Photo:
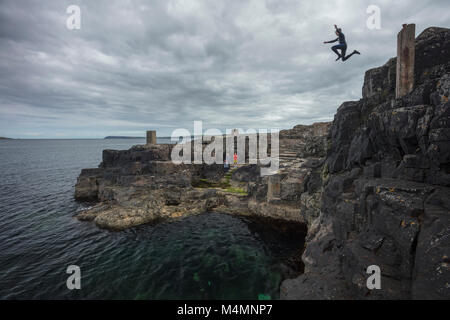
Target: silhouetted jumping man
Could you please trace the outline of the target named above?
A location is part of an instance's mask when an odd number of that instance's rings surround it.
[[[342,58],[342,61],[345,61],[355,54],[360,54],[360,52],[356,50],[353,51],[350,55],[346,56],[347,44],[345,39],[345,35],[342,33],[342,29],[338,28],[337,25],[334,25],[336,30],[336,35],[339,37],[334,40],[324,42],[325,44],[329,43],[333,43],[339,40],[339,44],[334,46],[331,48],[338,56],[339,57],[335,60],[337,61]],[[342,50],[340,54],[338,50]]]

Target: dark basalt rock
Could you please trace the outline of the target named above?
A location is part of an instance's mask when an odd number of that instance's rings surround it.
[[[330,145],[325,162],[324,172],[328,173],[321,199],[321,215],[312,224],[308,232],[306,248],[303,257],[306,272],[296,279],[284,281],[281,288],[282,299],[450,299],[450,293],[450,134],[450,104],[448,100],[450,84],[450,30],[442,28],[428,28],[416,39],[415,86],[414,91],[400,99],[395,100],[395,59],[391,59],[386,65],[366,72],[363,90],[363,99],[356,102],[345,102],[337,111],[330,132]],[[366,285],[367,269],[371,265],[378,265],[381,269],[381,290],[369,290]]]
[[[391,58],[385,65],[381,67],[368,70],[365,74],[364,83],[362,90],[362,98],[368,98],[372,97],[376,95],[381,95],[385,97],[393,96],[395,95],[396,77],[396,58]]]
[[[256,181],[260,175],[260,167],[257,165],[248,165],[246,166],[240,167],[233,171],[232,174],[232,179],[239,182],[247,182]]]

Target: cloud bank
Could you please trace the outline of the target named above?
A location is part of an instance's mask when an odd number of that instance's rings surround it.
[[[403,23],[417,23],[417,33],[430,26],[450,27],[450,5],[448,1],[383,1],[213,0],[109,0],[83,1],[79,0],[27,1],[1,0],[0,8],[0,135],[18,138],[99,138],[109,135],[144,136],[145,130],[156,129],[159,136],[167,136],[176,128],[192,129],[194,120],[202,120],[204,128],[288,128],[295,125],[332,120],[337,107],[344,101],[360,99],[364,70],[381,65],[396,54],[396,35]],[[362,54],[344,62],[335,62],[335,55],[323,41],[334,39],[333,24],[339,24],[346,36],[350,52],[357,48]],[[367,7],[373,3],[381,8],[381,30],[370,30],[366,27]],[[81,7],[81,30],[70,30],[66,28],[67,8],[71,4]]]

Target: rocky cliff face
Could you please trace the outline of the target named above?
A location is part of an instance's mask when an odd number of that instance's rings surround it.
[[[280,161],[278,173],[271,176],[261,177],[257,171],[248,181],[249,205],[249,211],[254,215],[268,216],[286,220],[296,221],[309,225],[319,215],[320,201],[322,190],[322,170],[325,158],[328,141],[327,137],[332,123],[316,123],[309,126],[299,125],[289,130],[281,130],[280,135]],[[237,170],[236,175],[248,171],[247,166]]]
[[[450,104],[448,100],[450,87],[450,29],[428,28],[416,40],[415,88],[411,93],[400,99],[395,100],[395,59],[391,59],[385,66],[367,71],[363,88],[363,99],[357,102],[344,102],[338,110],[330,131],[330,145],[323,169],[324,188],[321,197],[320,216],[313,221],[308,231],[306,248],[303,257],[306,272],[298,278],[284,281],[280,291],[284,299],[450,299]],[[381,290],[367,290],[366,280],[369,276],[366,271],[369,265],[378,265],[381,270]]]

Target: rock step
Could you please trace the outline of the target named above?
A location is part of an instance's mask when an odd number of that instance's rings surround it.
[[[295,154],[281,154],[280,153],[279,158],[287,158],[294,159],[298,157],[297,154],[293,153]]]

